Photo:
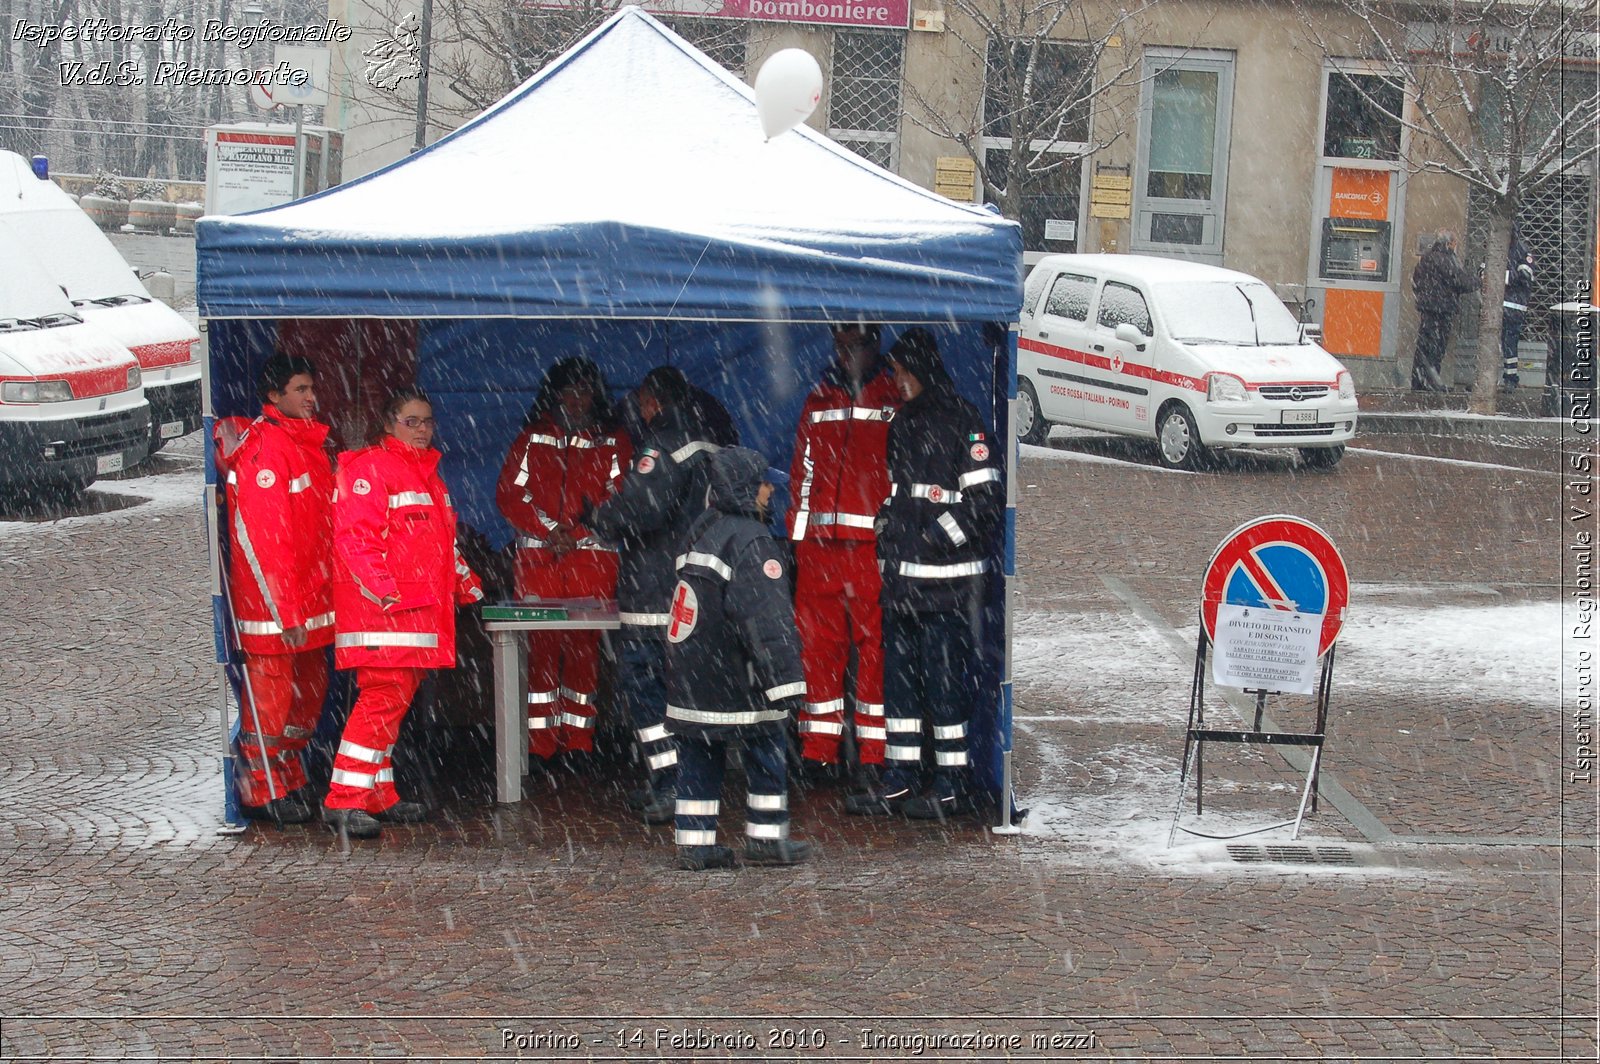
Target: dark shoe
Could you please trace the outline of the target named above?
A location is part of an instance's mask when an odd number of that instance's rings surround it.
[[[1503,377],[1502,382],[1502,388],[1515,389],[1520,386],[1520,378],[1519,374],[1508,374]]]
[[[643,786],[631,789],[625,794],[625,805],[629,810],[637,811],[651,803],[654,797],[653,789],[648,784]]]
[[[861,816],[882,816],[897,815],[902,812],[905,805],[912,797],[911,788],[902,788],[888,793],[876,789],[847,796],[845,803],[845,809],[848,814]]]
[[[711,869],[736,867],[737,862],[731,848],[719,845],[679,846],[677,852],[677,869],[688,871],[703,871]]]
[[[812,846],[809,842],[791,839],[751,839],[746,842],[744,849],[745,860],[752,864],[786,866],[798,864],[808,859],[812,851]]]
[[[805,758],[801,763],[798,771],[792,774],[789,782],[800,790],[809,791],[831,787],[837,784],[843,777],[843,766],[835,763],[825,763]]]
[[[419,802],[400,801],[384,810],[370,815],[379,823],[405,824],[423,822],[429,817],[429,810]]]
[[[259,806],[241,806],[241,812],[248,819],[262,821],[271,821],[283,824],[300,824],[310,822],[314,816],[312,808],[302,799],[294,795],[288,795]]]
[[[348,809],[332,809],[324,807],[322,811],[322,819],[334,832],[354,838],[375,838],[381,833],[381,824],[374,817],[362,810]]]
[[[651,800],[638,809],[638,814],[646,824],[661,825],[673,822],[675,816],[677,795],[676,788],[674,787],[653,792]]]
[[[957,794],[946,794],[942,795],[932,792],[908,800],[904,805],[902,811],[907,818],[919,820],[944,820],[970,812],[970,804]]]

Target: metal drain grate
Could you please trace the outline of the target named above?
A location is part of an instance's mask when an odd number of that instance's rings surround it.
[[[1355,855],[1349,848],[1334,846],[1276,845],[1253,845],[1231,844],[1226,847],[1230,857],[1237,863],[1258,863],[1309,864],[1352,866],[1359,864]]]

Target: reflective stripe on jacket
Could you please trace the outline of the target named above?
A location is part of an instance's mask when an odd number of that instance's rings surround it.
[[[281,654],[325,646],[333,641],[332,532],[333,470],[323,445],[330,428],[316,420],[287,418],[268,404],[227,459],[225,474],[229,544],[229,593],[241,649],[251,653]],[[304,627],[308,637],[302,647],[290,647],[282,640],[285,629]]]
[[[892,494],[881,512],[878,552],[883,583],[881,598],[884,607],[917,612],[966,608],[981,590],[985,574],[995,570],[995,544],[1005,506],[1005,487],[996,444],[974,407],[947,386],[927,389],[901,409],[891,426],[887,449]]]
[[[387,436],[382,444],[340,456],[334,537],[338,563],[334,583],[336,618],[336,661],[339,668],[374,667],[448,668],[455,665],[455,606],[483,598],[479,582],[457,553],[455,535],[456,518],[446,489],[436,470],[440,455],[435,449],[418,450]],[[393,596],[399,600],[386,610],[381,600]]]
[[[874,517],[887,496],[889,484],[886,461],[888,430],[902,399],[887,370],[877,373],[854,393],[836,364],[810,392],[801,413],[790,473],[791,503],[787,517],[789,538],[799,541],[808,537],[872,540]]]
[[[752,516],[706,510],[694,524],[687,549],[676,561],[677,580],[667,626],[667,714],[674,732],[776,724],[798,709],[805,693],[799,642],[791,604],[789,567],[766,526]]]

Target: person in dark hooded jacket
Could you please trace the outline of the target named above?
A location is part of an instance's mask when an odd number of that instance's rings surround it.
[[[846,811],[860,815],[902,814],[919,819],[939,819],[967,809],[967,730],[973,704],[986,576],[994,565],[995,541],[1004,510],[1004,482],[989,434],[976,409],[956,392],[930,331],[914,326],[892,346],[888,357],[905,403],[891,423],[886,450],[892,491],[878,516],[885,656],[884,683],[887,739],[884,770],[878,786],[847,798]],[[935,760],[926,790],[920,793],[923,727],[931,727]]]
[[[584,525],[621,549],[617,591],[621,628],[618,641],[620,701],[626,706],[649,777],[647,786],[629,796],[629,803],[648,824],[664,824],[673,820],[677,753],[665,720],[665,634],[670,621],[669,608],[675,580],[673,562],[683,548],[689,528],[706,504],[708,478],[706,458],[718,450],[690,414],[690,386],[680,369],[662,365],[648,372],[637,390],[637,402],[646,428],[633,468],[615,494],[582,514]]]
[[[1430,249],[1419,260],[1413,272],[1412,286],[1419,315],[1419,330],[1414,354],[1411,386],[1413,390],[1446,391],[1442,377],[1442,361],[1449,347],[1455,319],[1462,295],[1478,288],[1478,282],[1463,269],[1456,256],[1457,240],[1452,231],[1440,229]]]
[[[734,865],[733,850],[716,842],[727,745],[737,740],[743,744],[747,784],[746,861],[790,866],[807,858],[809,844],[789,838],[785,729],[805,694],[799,639],[791,606],[788,568],[763,514],[773,491],[764,457],[754,451],[734,446],[709,456],[709,507],[691,525],[686,551],[676,559],[677,575],[667,631],[667,717],[678,746],[678,783],[674,821],[680,868],[693,871]]]

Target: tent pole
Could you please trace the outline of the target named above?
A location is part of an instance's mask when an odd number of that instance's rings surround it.
[[[201,362],[201,385],[204,476],[203,504],[209,557],[214,649],[214,658],[217,666],[219,726],[222,758],[221,762],[224,793],[224,821],[218,830],[218,834],[233,834],[243,831],[246,825],[240,810],[234,780],[235,771],[228,696],[229,684],[226,672],[227,652],[223,621],[225,607],[221,581],[220,540],[217,522],[218,510],[218,476],[214,444],[215,414],[212,399],[212,365],[208,323],[202,319],[199,328],[205,339],[206,356]]]
[[[1004,585],[1002,603],[1004,626],[998,732],[1001,743],[1001,796],[1000,822],[993,830],[998,834],[1016,834],[1021,830],[1013,821],[1015,802],[1013,791],[1014,772],[1013,729],[1013,625],[1015,613],[1017,471],[1018,445],[1015,429],[1017,414],[1017,355],[1020,323],[1012,323],[1007,333],[1007,401],[1004,407],[1005,416],[999,419],[1006,446],[1007,464],[1003,557]]]

